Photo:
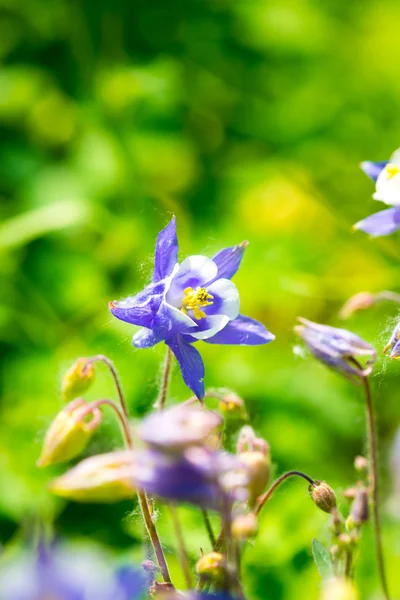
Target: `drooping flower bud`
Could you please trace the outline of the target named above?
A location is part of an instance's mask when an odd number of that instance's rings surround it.
[[[315,504],[323,511],[327,513],[331,513],[337,507],[336,496],[334,490],[327,484],[325,482],[315,481],[316,486],[310,486],[309,489],[311,497]]]
[[[227,574],[227,567],[225,557],[221,554],[217,552],[213,552],[203,555],[196,564],[196,573],[202,578],[214,583],[217,587],[224,584]]]
[[[375,305],[377,301],[376,295],[370,292],[359,292],[348,299],[340,310],[339,315],[341,319],[346,319],[353,315],[356,312],[367,309]]]
[[[347,330],[319,324],[307,320],[303,318],[298,318],[301,324],[295,327],[295,332],[300,335],[314,356],[327,366],[354,382],[359,383],[361,378],[369,374],[371,370],[371,366],[376,359],[376,351],[372,346],[351,332]],[[365,358],[367,362],[364,368],[359,365],[356,359],[360,357]]]
[[[57,495],[80,502],[103,502],[110,503],[133,497],[135,490],[133,478],[134,466],[134,455],[132,451],[126,450],[102,454],[85,459],[65,474],[55,479],[50,486],[50,490]]]
[[[369,501],[368,492],[366,488],[362,487],[358,491],[351,508],[350,516],[354,525],[359,526],[363,524],[368,521],[369,517]]]
[[[232,534],[235,539],[240,540],[244,540],[255,537],[258,529],[258,525],[256,516],[252,513],[245,514],[239,515],[235,517],[232,523]]]
[[[233,392],[228,392],[220,396],[219,407],[222,413],[228,418],[233,418],[246,419],[247,415],[243,399]]]
[[[95,369],[93,363],[85,358],[79,358],[65,374],[62,383],[62,393],[63,399],[67,402],[76,398],[85,392],[86,392],[93,382],[95,377]]]
[[[254,506],[259,496],[264,492],[269,480],[271,467],[270,458],[269,454],[266,455],[259,451],[247,451],[239,454],[239,459],[246,469],[248,480],[247,488],[249,493],[248,502],[249,506]]]
[[[101,421],[101,412],[98,408],[94,408],[90,413],[85,412],[85,418],[80,416],[83,406],[87,406],[83,399],[77,399],[69,404],[56,416],[46,434],[40,458],[36,464],[40,467],[44,467],[61,462],[67,461],[81,454],[87,445],[95,430],[99,425]],[[89,422],[85,420],[89,415],[91,419]]]
[[[354,467],[357,471],[366,473],[367,471],[368,473],[369,463],[368,459],[362,456],[356,456],[354,462]]]
[[[322,592],[321,600],[359,600],[359,596],[357,591],[353,583],[349,579],[341,578],[334,578],[329,580],[324,584]]]

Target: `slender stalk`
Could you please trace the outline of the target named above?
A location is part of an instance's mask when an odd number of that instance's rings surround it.
[[[193,585],[188,554],[185,545],[181,527],[177,512],[177,508],[171,504],[169,508],[177,540],[178,546],[178,550],[180,558],[182,568],[185,578],[188,589],[192,589]]]
[[[120,404],[124,414],[127,420],[129,416],[127,406],[123,392],[121,383],[116,369],[112,361],[104,355],[96,355],[88,359],[91,362],[101,362],[105,364],[108,368],[111,374],[115,384],[117,391]]]
[[[311,485],[315,487],[316,485],[315,481],[307,475],[300,471],[293,470],[285,473],[280,476],[271,486],[264,495],[260,496],[258,499],[256,506],[255,514],[258,515],[262,509],[264,505],[268,502],[279,485],[292,476],[296,476],[300,477],[304,479]]]
[[[206,509],[202,508],[201,509],[203,519],[211,545],[214,548],[216,541],[215,535],[212,528],[210,520],[209,515]]]
[[[133,442],[128,422],[123,412],[114,401],[107,399],[100,399],[95,401],[88,404],[79,411],[75,416],[79,419],[84,418],[86,415],[91,413],[95,408],[106,405],[112,408],[116,414],[121,426],[123,435],[127,445],[129,448],[133,449]]]
[[[367,432],[369,456],[369,477],[372,490],[372,506],[375,541],[379,575],[384,596],[386,600],[390,600],[386,577],[382,541],[382,537],[380,519],[379,490],[379,480],[377,450],[377,436],[376,432],[374,410],[371,391],[368,376],[361,377],[364,388],[367,411]]]
[[[353,554],[351,550],[348,550],[346,553],[344,569],[344,574],[346,578],[351,578],[352,564]]]
[[[400,294],[388,290],[384,290],[375,294],[375,296],[376,300],[380,301],[385,300],[394,302],[398,304],[400,304]]]
[[[158,410],[163,410],[165,406],[169,382],[172,363],[172,354],[171,350],[167,347],[167,351],[164,364],[163,369],[161,380],[161,384],[159,394],[154,406]]]
[[[151,541],[162,576],[165,582],[171,583],[171,580],[168,567],[161,544],[158,534],[157,529],[152,517],[147,497],[144,491],[137,490],[138,499],[147,533]],[[89,359],[91,362],[102,362],[107,365],[114,380],[118,395],[119,401],[121,406],[121,410],[111,401],[104,400],[99,402],[111,406],[116,412],[123,428],[126,446],[133,451],[133,442],[129,425],[129,416],[127,406],[118,374],[112,362],[105,355],[97,355]]]

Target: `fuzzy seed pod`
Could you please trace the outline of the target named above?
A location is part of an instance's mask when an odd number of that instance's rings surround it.
[[[316,487],[310,486],[309,490],[313,501],[321,510],[327,513],[331,513],[337,507],[336,496],[334,490],[327,484],[323,482],[316,481]]]

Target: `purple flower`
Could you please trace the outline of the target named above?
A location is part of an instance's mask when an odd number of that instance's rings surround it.
[[[105,558],[98,554],[77,549],[72,552],[67,552],[54,545],[48,549],[40,547],[37,555],[22,556],[4,563],[0,571],[1,584],[0,589],[0,600],[41,600],[49,598],[60,600],[90,600],[94,598],[98,600],[135,600],[142,597],[144,589],[144,577],[140,571],[129,568],[123,568],[113,574],[109,569],[108,562]]]
[[[383,352],[385,355],[390,350],[389,357],[392,359],[400,359],[400,322],[398,322],[393,331],[389,340],[388,344],[384,347]]]
[[[124,300],[111,302],[109,306],[113,315],[119,319],[143,327],[133,337],[133,345],[139,348],[148,348],[160,342],[165,342],[178,360],[185,383],[200,399],[204,396],[204,366],[200,355],[193,343],[202,340],[208,343],[244,345],[254,345],[265,344],[273,340],[274,336],[259,322],[239,314],[240,304],[238,291],[231,279],[239,267],[247,242],[222,250],[211,259],[200,255],[190,256],[178,265],[178,247],[175,216],[163,231],[157,237],[153,281],[140,293]]]
[[[361,163],[361,167],[366,174],[376,183],[376,190],[373,196],[374,199],[381,201],[393,207],[376,213],[360,221],[354,225],[354,229],[359,229],[375,237],[391,234],[400,228],[400,149],[395,151],[389,161],[376,162],[368,161]]]
[[[303,318],[299,318],[301,325],[295,327],[295,331],[299,334],[314,356],[319,360],[332,369],[340,373],[352,381],[358,383],[362,377],[368,374],[370,365],[376,360],[376,351],[372,346],[353,333],[346,330],[316,323],[307,320]],[[357,358],[362,357],[368,359],[367,368],[363,369],[358,365]]]
[[[200,447],[192,447],[178,455],[170,455],[154,449],[146,450],[137,453],[134,476],[135,485],[150,494],[171,501],[184,502],[218,510],[222,509],[222,500],[225,494],[237,498],[243,494],[243,489],[247,482],[247,476],[244,468],[235,457],[226,453],[213,451]]]

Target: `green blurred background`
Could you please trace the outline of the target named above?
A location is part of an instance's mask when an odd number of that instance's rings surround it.
[[[244,397],[258,433],[270,441],[276,472],[296,467],[343,490],[354,482],[353,457],[364,449],[364,409],[362,392],[296,351],[292,329],[297,315],[338,325],[337,311],[347,297],[361,290],[399,289],[399,236],[371,240],[364,234],[351,232],[351,224],[380,208],[372,199],[373,186],[357,166],[362,159],[383,160],[400,144],[400,44],[400,4],[395,0],[174,0],[113,0],[0,0],[0,178],[1,210],[0,241],[0,341],[2,353],[0,421],[0,539],[3,544],[33,530],[42,519],[71,540],[87,537],[113,549],[117,557],[142,558],[142,528],[136,511],[132,516],[130,502],[106,507],[84,506],[55,499],[46,490],[46,483],[64,468],[40,471],[35,465],[46,428],[62,405],[59,391],[60,377],[76,357],[105,352],[119,368],[134,421],[149,410],[155,397],[164,347],[138,352],[130,344],[133,328],[110,317],[107,302],[139,291],[150,278],[155,236],[175,213],[182,255],[213,252],[246,239],[251,242],[237,278],[243,312],[263,321],[277,336],[275,343],[259,348],[202,346],[207,386],[228,386]],[[309,501],[306,486],[293,480],[276,495],[262,517],[260,536],[246,551],[244,562],[246,590],[251,599],[274,600],[318,597],[320,580],[311,558],[311,538],[328,541],[327,517]],[[399,365],[380,360],[372,379],[378,411],[385,513],[384,537],[394,598],[400,596],[400,523],[391,509],[392,484],[387,460],[400,418]],[[387,304],[354,317],[346,324],[381,350],[399,309]],[[366,531],[356,577],[366,599],[379,598],[371,534]],[[91,454],[121,445],[118,429],[109,413],[86,454]],[[207,545],[196,510],[183,509],[193,561]],[[159,521],[175,577],[180,577],[168,519],[162,514]],[[101,369],[89,398],[115,394],[106,372]],[[185,399],[189,395],[175,369],[170,402]]]

